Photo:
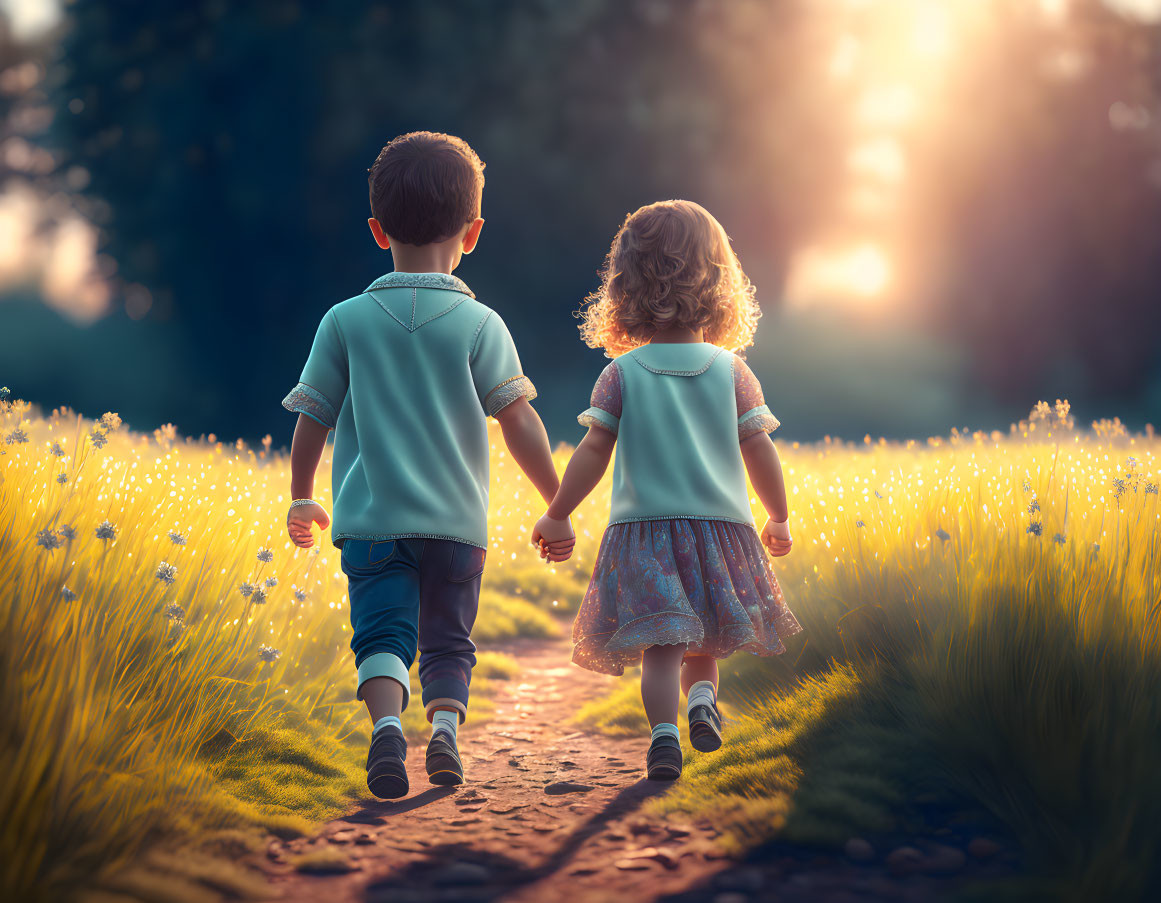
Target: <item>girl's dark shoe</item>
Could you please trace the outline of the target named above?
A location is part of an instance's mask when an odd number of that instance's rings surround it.
[[[675,780],[681,775],[683,757],[681,749],[677,740],[669,736],[660,736],[652,741],[647,754],[647,777],[651,780]]]
[[[695,750],[702,752],[709,752],[718,750],[722,746],[721,727],[721,717],[716,705],[697,705],[689,711],[689,731],[691,744]]]
[[[373,736],[368,756],[367,767],[367,785],[372,794],[381,799],[397,799],[407,795],[409,787],[405,763],[407,751],[406,741],[401,731],[393,726],[387,726]]]
[[[464,783],[463,769],[454,738],[447,730],[435,730],[426,750],[426,769],[431,783],[438,785],[459,785]]]

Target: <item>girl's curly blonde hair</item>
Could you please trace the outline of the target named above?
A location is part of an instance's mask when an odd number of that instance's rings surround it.
[[[760,313],[752,284],[744,273],[722,225],[697,203],[683,200],[669,200],[647,205],[628,216],[615,236],[603,268],[600,289],[587,297],[579,313],[581,337],[589,347],[602,348],[613,357],[645,344],[660,328],[679,327],[704,330],[704,340],[736,352],[751,345]]]

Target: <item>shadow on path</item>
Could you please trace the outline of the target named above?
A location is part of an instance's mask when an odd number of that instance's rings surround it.
[[[542,880],[550,879],[567,866],[588,840],[600,832],[611,822],[636,810],[649,799],[665,792],[672,785],[643,779],[619,792],[599,811],[575,828],[543,862],[531,867],[504,856],[463,843],[436,845],[425,851],[425,858],[411,863],[389,876],[369,884],[365,890],[366,903],[407,903],[434,899],[428,889],[434,886],[444,888],[439,894],[440,900],[490,901]],[[416,803],[433,790],[407,801]],[[395,809],[382,814],[388,815],[407,810]],[[368,807],[364,812],[373,813],[380,810]],[[357,820],[361,812],[348,819]]]
[[[369,800],[364,802],[361,809],[337,820],[362,825],[384,825],[388,818],[410,812],[445,798],[455,793],[457,788],[448,786],[430,788],[412,797],[397,801],[389,801]]]

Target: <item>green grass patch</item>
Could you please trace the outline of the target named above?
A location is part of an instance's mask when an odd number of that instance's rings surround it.
[[[638,669],[627,669],[624,677],[604,696],[591,700],[579,709],[574,719],[577,723],[597,730],[609,736],[644,736],[649,734],[650,726],[641,701]]]
[[[896,783],[903,767],[898,733],[883,726],[893,717],[882,703],[874,702],[854,668],[840,666],[819,677],[805,679],[792,694],[771,698],[767,703],[731,721],[722,751],[708,756],[687,750],[684,777],[669,794],[654,804],[658,811],[709,815],[726,831],[728,845],[738,851],[778,836],[796,842],[839,845],[855,833],[884,831],[894,829],[901,796]]]
[[[485,573],[484,592],[491,590],[499,594],[528,602],[540,609],[558,614],[573,614],[578,607],[588,585],[589,571],[573,560],[551,566],[535,561],[513,564]]]
[[[493,589],[484,589],[481,594],[479,611],[472,638],[478,643],[493,643],[516,637],[548,638],[558,636],[562,628],[560,622],[543,608],[526,599],[501,593]]]

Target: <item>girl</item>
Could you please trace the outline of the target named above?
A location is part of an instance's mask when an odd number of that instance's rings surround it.
[[[717,750],[721,744],[717,661],[740,649],[765,656],[784,652],[782,639],[802,629],[786,605],[761,546],[780,557],[791,549],[785,488],[779,458],[768,434],[780,425],[764,402],[760,384],[735,351],[751,345],[760,310],[722,226],[701,205],[677,199],[649,205],[629,215],[615,237],[604,268],[601,288],[587,300],[581,332],[587,344],[618,356],[605,368],[579,421],[590,428],[570,460],[559,490],[531,536],[545,558],[558,562],[570,556],[573,542],[568,516],[599,482],[616,447],[611,516],[573,631],[574,662],[588,669],[620,676],[627,664],[642,663],[641,690],[653,735],[646,762],[650,779],[676,779],[683,768],[677,721],[680,688],[686,692],[691,744],[699,751]],[[769,516],[760,537],[754,527],[748,499],[746,471]]]

